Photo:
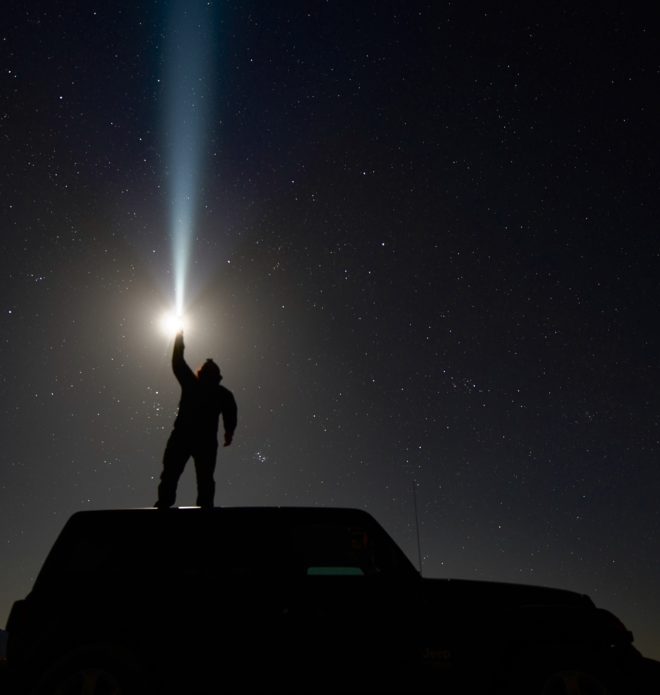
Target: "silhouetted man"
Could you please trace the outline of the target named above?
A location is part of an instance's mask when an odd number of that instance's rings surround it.
[[[217,436],[220,413],[223,417],[224,433],[224,446],[230,446],[237,423],[237,407],[232,392],[220,385],[222,377],[218,365],[209,358],[195,374],[184,360],[183,332],[178,332],[175,339],[172,360],[173,371],[182,388],[177,417],[165,449],[156,505],[159,509],[174,506],[178,481],[189,458],[193,457],[197,481],[197,505],[203,508],[213,508],[215,488],[214,475],[218,443]]]

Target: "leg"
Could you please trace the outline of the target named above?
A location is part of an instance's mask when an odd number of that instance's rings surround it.
[[[217,448],[217,444],[213,445],[198,451],[193,454],[197,480],[197,505],[205,509],[213,508],[214,504],[215,482],[213,477],[216,463]]]
[[[160,478],[160,483],[158,487],[158,500],[155,506],[162,508],[168,508],[174,505],[176,498],[176,491],[179,479],[184,469],[190,453],[185,441],[176,432],[172,432],[167,443],[163,458],[163,469]]]

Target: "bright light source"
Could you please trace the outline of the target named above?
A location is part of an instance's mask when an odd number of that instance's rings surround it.
[[[186,328],[186,323],[183,316],[174,312],[167,312],[162,317],[160,323],[162,331],[169,337],[172,337]]]

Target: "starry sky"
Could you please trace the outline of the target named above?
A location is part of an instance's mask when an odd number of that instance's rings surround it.
[[[644,654],[660,659],[660,484],[658,160],[660,61],[658,11],[619,4],[554,3],[480,4],[444,2],[276,2],[214,0],[196,9],[211,55],[194,88],[180,97],[203,104],[186,286],[186,356],[191,366],[215,357],[240,407],[235,444],[219,452],[216,503],[220,505],[335,505],[367,508],[417,564],[413,489],[417,498],[424,574],[546,584],[584,592],[623,618]],[[12,601],[25,595],[67,516],[80,509],[151,506],[180,392],[169,367],[172,342],[159,328],[159,316],[174,303],[172,197],[178,169],[171,155],[181,133],[172,117],[172,67],[183,53],[172,48],[172,7],[165,2],[9,2],[0,26],[0,336],[2,416],[0,479],[0,625],[4,625]],[[194,504],[194,474],[190,466],[180,483],[179,505]]]

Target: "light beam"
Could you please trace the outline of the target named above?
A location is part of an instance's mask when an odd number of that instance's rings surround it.
[[[171,6],[167,33],[165,86],[166,102],[165,126],[170,206],[170,229],[174,283],[174,315],[181,316],[184,312],[192,250],[192,243],[198,208],[200,182],[202,178],[203,161],[211,99],[214,10],[211,2],[196,0],[174,0]]]

